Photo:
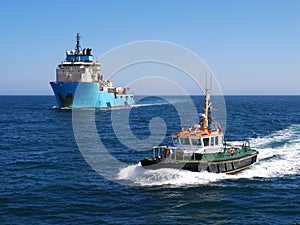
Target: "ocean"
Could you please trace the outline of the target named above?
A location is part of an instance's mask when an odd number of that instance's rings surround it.
[[[234,175],[216,174],[205,172],[197,173],[168,169],[149,171],[140,167],[139,160],[151,156],[151,145],[160,144],[171,145],[170,134],[180,131],[182,125],[191,125],[195,122],[191,103],[181,96],[161,97],[138,97],[135,106],[128,109],[120,109],[96,111],[86,110],[60,110],[55,108],[56,103],[54,96],[0,96],[0,178],[0,224],[261,224],[300,224],[300,96],[225,96],[226,108],[226,115],[219,113],[223,110],[212,112],[221,120],[227,140],[234,144],[240,140],[249,140],[252,148],[259,150],[258,162],[248,169]],[[202,111],[203,96],[190,96],[198,112]],[[91,127],[87,126],[92,121]],[[89,128],[94,129],[92,133]]]

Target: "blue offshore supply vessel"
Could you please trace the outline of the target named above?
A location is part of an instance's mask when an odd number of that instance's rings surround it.
[[[131,93],[129,88],[113,87],[113,82],[108,80],[104,80],[102,75],[100,73],[101,66],[98,61],[94,61],[91,53],[92,49],[88,48],[81,49],[80,42],[80,36],[78,32],[75,50],[66,51],[66,58],[63,62],[59,64],[56,70],[56,81],[50,82],[52,88],[59,108],[86,108],[105,109],[123,107],[127,107],[134,104],[134,95]]]

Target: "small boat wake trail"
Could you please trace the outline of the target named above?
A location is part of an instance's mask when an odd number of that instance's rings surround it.
[[[137,107],[141,107],[154,106],[167,105],[170,103],[144,103],[140,104],[135,104],[130,107],[135,107],[133,108]]]
[[[169,169],[147,170],[142,167],[140,163],[135,165],[131,165],[121,169],[117,176],[116,180],[125,182],[133,185],[150,187],[153,186],[181,187],[188,186],[213,185],[217,185],[217,182],[224,180],[230,180],[246,178],[246,179],[259,178],[269,178],[282,177],[288,175],[295,175],[300,173],[300,125],[293,125],[285,129],[274,133],[265,137],[261,137],[250,140],[251,146],[259,151],[258,162],[251,167],[235,175],[230,175],[205,172],[192,172],[183,170]]]
[[[259,177],[267,178],[276,177],[280,177],[288,175],[295,175],[300,173],[300,124],[296,125],[293,125],[283,130],[277,132],[267,137],[261,138],[257,138],[250,141],[252,146],[259,151],[258,161],[250,170],[246,170],[238,176],[242,176],[246,178]]]
[[[165,186],[170,187],[193,186],[204,185],[215,182],[229,175],[221,174],[217,174],[205,172],[192,172],[184,170],[171,169],[167,168],[155,170],[147,170],[142,167],[140,163],[138,164],[129,166],[120,170],[119,174],[117,176],[117,180],[122,181],[130,181],[133,185],[144,186]]]

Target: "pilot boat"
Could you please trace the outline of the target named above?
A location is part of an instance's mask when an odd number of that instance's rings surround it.
[[[234,174],[249,167],[257,161],[258,151],[250,147],[249,141],[242,141],[239,145],[227,144],[224,140],[224,135],[220,124],[214,120],[211,113],[212,109],[210,98],[209,89],[206,87],[204,106],[204,113],[200,115],[199,122],[193,126],[172,135],[173,146],[153,146],[153,156],[140,161],[141,165],[146,169],[152,169],[150,170],[165,168],[181,169],[196,172],[206,171],[216,173]]]

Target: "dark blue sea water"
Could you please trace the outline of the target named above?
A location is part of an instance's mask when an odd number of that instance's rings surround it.
[[[168,99],[153,97],[142,98],[133,108],[104,111],[77,111],[77,116],[70,110],[55,110],[55,98],[51,96],[0,96],[0,224],[300,224],[300,96],[226,96],[226,139],[236,142],[243,139],[248,139],[253,147],[259,150],[258,162],[251,168],[235,175],[213,174],[205,172],[197,173],[167,169],[146,172],[137,162],[144,157],[151,155],[150,145],[161,138],[161,132],[166,134],[162,139],[162,144],[170,144],[170,134],[180,130],[180,123],[192,123],[197,121],[188,121],[192,116],[189,103],[182,97],[172,97]],[[96,155],[83,149],[90,144],[92,150],[96,144],[105,150]],[[97,133],[96,138],[86,125],[89,119],[93,119]],[[195,96],[191,97],[200,112],[202,107],[203,97]],[[184,109],[187,114],[177,113],[179,108]],[[92,167],[88,164],[89,160],[93,161]],[[116,161],[110,161],[107,155]]]

